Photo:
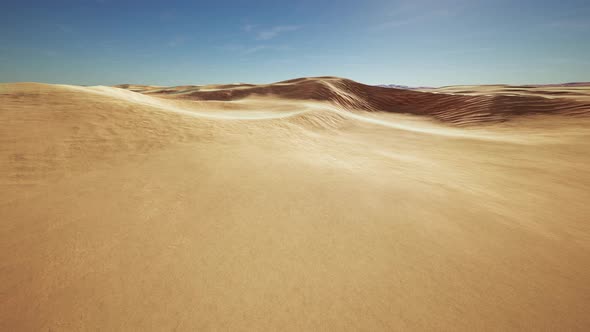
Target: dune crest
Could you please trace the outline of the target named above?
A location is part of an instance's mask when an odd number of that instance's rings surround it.
[[[552,95],[559,95],[559,91],[554,91],[548,87],[540,88],[520,89],[521,94],[489,93],[490,89],[485,89],[486,94],[470,90],[446,88],[418,91],[365,85],[351,80],[335,77],[320,77],[316,78],[302,78],[262,85],[243,84],[235,85],[193,86],[172,87],[156,89],[132,86],[133,91],[155,95],[165,95],[172,98],[195,100],[233,101],[253,96],[269,96],[288,99],[322,101],[333,103],[347,109],[377,112],[386,112],[427,116],[456,125],[463,125],[498,122],[504,122],[523,115],[537,115],[558,114],[571,116],[588,115],[590,111],[590,98],[587,89],[580,89],[584,92],[575,94],[579,98],[546,98]],[[569,92],[560,91],[564,96]]]

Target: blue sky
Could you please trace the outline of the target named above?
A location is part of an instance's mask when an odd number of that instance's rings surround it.
[[[590,1],[502,0],[419,0],[332,1],[328,0],[252,1],[149,1],[95,0],[3,1],[0,13],[0,82],[30,81],[87,85],[129,83],[168,85],[241,82],[266,83],[298,77],[331,75],[345,77],[369,84],[390,83],[429,86],[502,83],[520,84],[590,81]]]

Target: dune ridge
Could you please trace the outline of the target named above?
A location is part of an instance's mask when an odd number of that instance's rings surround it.
[[[316,78],[301,78],[263,85],[221,85],[204,87],[170,87],[157,90],[149,89],[135,89],[134,91],[156,95],[164,94],[176,98],[195,100],[211,100],[226,101],[237,100],[253,96],[274,96],[280,98],[331,102],[347,109],[377,112],[387,112],[430,116],[440,121],[459,125],[504,122],[518,116],[556,114],[572,116],[586,115],[590,113],[590,101],[561,98],[545,98],[549,94],[558,94],[558,91],[540,91],[531,89],[529,94],[523,95],[490,94],[486,95],[479,94],[469,95],[453,93],[446,93],[445,89],[418,91],[365,85],[351,80],[334,77],[320,77]],[[539,96],[534,94],[544,94]]]

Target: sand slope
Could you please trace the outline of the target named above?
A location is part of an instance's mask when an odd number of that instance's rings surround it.
[[[420,89],[420,91],[429,92],[451,94],[470,95],[507,96],[535,96],[553,99],[557,98],[577,101],[590,102],[590,83],[565,83],[567,84],[543,85],[515,86],[507,85],[492,85],[470,86],[450,86],[438,88],[432,88]]]
[[[289,99],[302,100],[329,101],[344,109],[424,115],[456,125],[465,125],[508,121],[517,116],[540,114],[557,114],[573,116],[590,113],[590,87],[511,87],[505,86],[453,87],[420,91],[372,86],[337,77],[319,77],[317,78],[302,78],[264,85],[239,84],[233,85],[169,87],[154,89],[152,87],[121,85],[134,91],[169,98],[199,100],[237,100],[252,96],[270,96]]]
[[[26,83],[0,85],[0,266],[0,330],[34,331],[223,330],[531,330],[587,330],[590,326],[587,309],[590,304],[590,169],[590,121],[581,100],[558,101],[562,111],[547,106],[538,116],[492,108],[503,103],[485,104],[489,113],[503,112],[504,123],[482,116],[470,122],[463,108],[433,108],[445,104],[432,93],[387,94],[333,78],[315,78],[283,82],[265,87],[222,86],[169,88],[133,86],[137,92],[113,87],[80,87]],[[476,97],[440,94],[453,106]],[[377,110],[376,103],[414,106]],[[242,95],[235,91],[269,88]],[[423,118],[395,112],[428,114]]]

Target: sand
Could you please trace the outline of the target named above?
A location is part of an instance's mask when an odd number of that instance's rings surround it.
[[[459,86],[450,86],[438,88],[430,88],[418,89],[423,92],[429,92],[449,94],[471,95],[476,96],[480,95],[497,96],[501,95],[508,96],[538,96],[551,99],[556,98],[590,102],[590,82],[586,83],[574,83],[547,85],[534,85],[522,86],[500,85],[489,85],[471,86],[467,85]]]
[[[313,78],[260,86],[247,85],[164,87],[83,87],[29,83],[0,84],[0,331],[103,331],[312,330],[355,331],[403,330],[488,331],[588,330],[590,326],[590,121],[584,99],[525,99],[543,106],[540,114],[524,107],[520,99],[495,103],[483,92],[475,96],[366,87],[335,78]],[[495,109],[493,105],[519,105],[513,109]]]

